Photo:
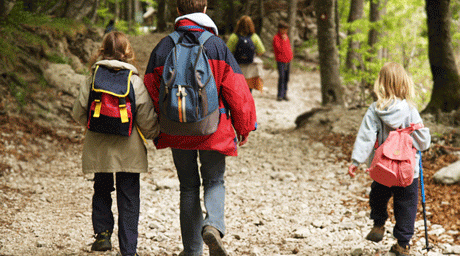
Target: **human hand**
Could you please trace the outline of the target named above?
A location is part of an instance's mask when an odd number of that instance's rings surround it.
[[[348,169],[348,173],[352,179],[354,177],[356,172],[358,168],[358,167],[352,164],[353,165],[350,165]]]
[[[248,135],[244,136],[243,135],[239,135],[237,136],[238,140],[239,144],[237,145],[242,146],[248,141]]]

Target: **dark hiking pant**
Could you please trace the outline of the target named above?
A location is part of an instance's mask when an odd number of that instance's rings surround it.
[[[396,222],[393,231],[393,236],[397,239],[399,244],[404,247],[408,245],[414,233],[414,227],[417,210],[418,200],[418,178],[413,180],[413,182],[410,186],[404,187],[388,187],[374,181],[371,186],[371,189],[369,201],[371,209],[370,218],[374,220],[374,225],[379,226],[383,226],[388,218],[387,206],[390,198],[393,196],[394,208],[394,214]]]
[[[290,70],[290,63],[277,62],[277,67],[279,75],[278,84],[278,90],[277,97],[280,98],[285,98],[287,95],[288,86]]]
[[[118,228],[119,226],[118,236],[120,248],[122,255],[133,255],[136,253],[138,233],[138,226],[140,206],[140,173],[127,173],[121,172],[115,174],[116,178],[116,185],[117,205],[119,214],[118,221]],[[114,223],[114,218],[111,210],[112,204],[111,192],[114,191],[114,173],[95,173],[94,180],[94,191],[92,207],[92,221],[95,234],[108,230],[113,233]]]

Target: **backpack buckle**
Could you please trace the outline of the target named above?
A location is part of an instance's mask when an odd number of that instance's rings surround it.
[[[121,122],[123,123],[127,123],[129,122],[129,118],[127,108],[126,99],[124,98],[119,98],[119,107]]]

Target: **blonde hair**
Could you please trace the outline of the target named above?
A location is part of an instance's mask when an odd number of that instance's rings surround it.
[[[253,22],[250,16],[245,15],[241,17],[237,23],[235,30],[235,33],[240,35],[242,36],[246,36],[251,35],[255,33],[255,27]]]
[[[91,59],[89,63],[90,67],[94,65],[98,60],[100,58],[106,60],[116,60],[129,63],[134,65],[135,60],[135,56],[134,51],[127,37],[124,33],[117,31],[113,31],[107,34],[106,34],[103,40],[101,47],[95,55]]]
[[[384,64],[379,73],[379,75],[374,85],[374,91],[377,96],[377,109],[381,110],[387,108],[391,108],[397,99],[403,100],[405,99],[408,103],[412,103],[412,99],[414,98],[414,85],[412,80],[409,76],[405,70],[400,64],[392,62]]]

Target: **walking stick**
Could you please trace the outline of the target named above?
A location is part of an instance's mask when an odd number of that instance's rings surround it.
[[[424,187],[423,172],[422,159],[422,155],[421,151],[419,151],[420,159],[420,181],[421,185],[422,203],[423,213],[424,221],[425,233],[426,247],[422,249],[429,251],[429,250],[433,248],[429,246],[428,234],[427,227],[426,209],[425,200],[425,194]]]

